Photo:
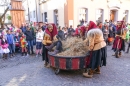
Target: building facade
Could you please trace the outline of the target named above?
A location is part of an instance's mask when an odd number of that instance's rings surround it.
[[[58,24],[62,26],[64,26],[64,22],[65,24],[64,19],[64,6],[65,0],[40,0],[40,11],[41,13],[40,14],[41,18],[40,18],[42,22],[48,22]]]
[[[40,10],[39,6],[40,8],[39,1],[40,0],[23,0],[23,6],[25,9],[25,16],[26,22],[32,22],[30,21],[35,22],[40,22]]]
[[[104,22],[105,20],[105,19],[114,21],[115,22],[119,20],[122,20],[124,16],[126,20],[126,22],[130,23],[130,18],[129,14],[130,10],[129,11],[130,5],[130,0],[28,0],[29,2],[29,6],[30,12],[29,10],[30,21],[36,22],[34,21],[41,22],[46,22],[53,23],[57,24],[61,26],[68,26],[68,28],[71,24],[74,28],[80,23],[81,20],[87,21],[87,22],[91,20],[95,22],[98,21]],[[35,1],[37,3],[37,7],[35,3]],[[37,15],[37,16],[34,15],[38,14]],[[37,8],[37,12],[36,10]]]

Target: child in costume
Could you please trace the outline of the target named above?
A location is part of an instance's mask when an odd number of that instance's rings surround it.
[[[25,37],[24,33],[22,33],[22,37],[20,39],[21,48],[22,52],[22,56],[24,56],[24,53],[26,57],[27,55],[27,46],[26,35]]]
[[[9,46],[7,41],[4,36],[2,36],[1,43],[2,51],[3,55],[3,59],[7,59],[7,54],[10,52],[8,48]]]
[[[130,29],[128,27],[127,36],[126,34],[126,39],[128,42],[128,47],[126,53],[129,53],[130,43]]]

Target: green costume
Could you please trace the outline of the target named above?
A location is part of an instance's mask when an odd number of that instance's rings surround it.
[[[126,26],[128,27],[128,30],[126,36],[126,38],[127,42],[130,38],[130,25]]]

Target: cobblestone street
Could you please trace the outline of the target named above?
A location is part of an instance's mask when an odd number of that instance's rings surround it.
[[[0,60],[0,86],[130,86],[130,54],[125,54],[124,52],[122,57],[118,59],[112,56],[113,52],[112,50],[111,52],[111,48],[109,45],[108,49],[107,66],[101,68],[101,74],[99,75],[94,75],[94,77],[92,78],[84,78],[82,75],[82,71],[61,71],[59,75],[55,75],[54,70],[51,68],[45,68],[41,59],[43,59],[40,57],[36,58],[35,56],[25,57],[21,57],[20,55],[16,55],[16,57],[5,61],[1,59]]]

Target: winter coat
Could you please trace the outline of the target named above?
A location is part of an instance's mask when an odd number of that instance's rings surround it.
[[[25,32],[26,38],[27,41],[32,41],[34,38],[34,32],[31,30],[28,30]]]

